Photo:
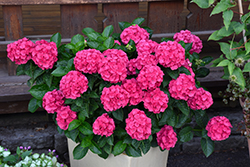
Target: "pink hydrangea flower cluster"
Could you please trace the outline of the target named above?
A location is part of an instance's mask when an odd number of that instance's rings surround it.
[[[155,52],[156,48],[158,47],[158,43],[154,41],[150,40],[141,40],[136,46],[136,48],[138,55],[144,54],[146,51],[146,53],[150,53],[150,54]]]
[[[142,40],[136,45],[136,49],[138,54],[137,61],[137,66],[136,64],[137,69],[141,70],[145,65],[151,65],[156,66],[158,63],[158,59],[153,55],[150,53],[154,53],[158,45],[158,43],[154,41],[150,40]]]
[[[232,126],[230,122],[226,117],[222,116],[216,116],[209,120],[208,125],[207,123],[206,130],[208,131],[207,135],[211,138],[211,140],[219,141],[227,139],[231,133],[231,130]]]
[[[144,112],[138,109],[134,109],[128,114],[128,118],[126,120],[126,126],[125,128],[127,132],[131,137],[133,139],[135,139],[139,141],[142,140],[148,139],[151,134],[151,128],[152,126],[150,117],[149,119]]]
[[[138,81],[137,83],[136,79],[133,78],[129,80],[127,79],[123,81],[121,87],[126,90],[129,94],[129,104],[131,105],[135,105],[139,104],[142,100],[144,95],[144,91],[142,91],[142,90],[138,84]]]
[[[94,49],[86,49],[88,50],[83,50],[76,53],[76,58],[75,56],[74,61],[75,69],[79,71],[83,71],[81,72],[86,73],[92,74],[93,73],[97,73],[99,68],[98,67],[99,63],[103,60],[104,57],[102,53],[98,50]]]
[[[130,59],[127,65],[127,75],[136,75],[137,63],[137,59]]]
[[[47,69],[52,69],[55,62],[58,60],[57,55],[58,55],[57,48],[56,44],[53,42],[48,42],[44,40],[40,40],[42,41],[36,41],[36,45],[32,50],[32,59],[36,65],[42,69],[42,70]]]
[[[172,69],[170,70],[175,70],[184,65],[185,63],[185,49],[178,43],[174,41],[170,41],[166,42],[165,41],[161,43],[160,43],[157,48],[155,52],[155,55],[158,60],[160,64],[167,68],[168,67]]]
[[[149,34],[145,29],[141,28],[137,25],[132,25],[129,27],[124,29],[120,36],[121,40],[124,44],[129,44],[127,43],[131,40],[130,39],[134,41],[136,45],[139,41],[144,40],[150,39],[149,38]]]
[[[32,48],[35,47],[35,44],[31,41],[26,38],[22,38],[24,39],[19,39],[19,40],[7,45],[7,57],[12,61],[19,65],[24,64],[25,64],[32,58],[31,51],[32,53]]]
[[[148,65],[143,67],[136,79],[138,82],[141,89],[151,90],[156,88],[160,86],[163,80],[163,76],[164,74],[162,70],[161,70],[159,66],[152,66]]]
[[[138,55],[136,63],[136,68],[140,70],[145,66],[148,65],[155,66],[159,63],[158,62],[157,58],[153,55],[147,52],[143,52],[145,53]]]
[[[64,105],[65,98],[62,92],[59,90],[54,89],[53,91],[50,91],[45,94],[43,98],[43,104],[42,102],[43,107],[48,113],[52,113],[57,112],[57,111],[60,107]]]
[[[78,71],[71,71],[61,78],[60,85],[59,84],[60,89],[63,93],[66,98],[77,99],[75,98],[82,96],[80,95],[87,91],[88,87],[88,80],[85,75]]]
[[[180,41],[184,41],[186,43],[193,43],[192,46],[191,51],[190,49],[190,54],[193,54],[193,52],[200,53],[203,46],[202,47],[202,42],[198,36],[191,34],[192,33],[188,30],[181,30],[180,32],[175,34],[173,38],[174,38],[174,40],[178,42]]]
[[[113,119],[109,117],[107,113],[104,113],[95,120],[92,127],[93,127],[93,132],[94,134],[108,137],[112,135],[114,130],[115,130],[115,124]]]
[[[143,99],[144,105],[145,108],[149,110],[149,111],[154,113],[157,114],[161,112],[164,112],[165,110],[168,106],[168,99],[169,101],[168,95],[164,93],[164,92],[159,89],[161,88],[156,88],[155,90],[146,92]]]
[[[164,125],[164,126],[160,131],[156,133],[157,138],[157,142],[160,147],[164,150],[164,149],[169,150],[174,147],[177,141],[177,134],[174,132],[173,127],[172,127],[168,125]]]
[[[187,75],[182,73],[182,75],[181,73],[177,79],[175,79],[171,80],[169,84],[169,90],[171,97],[172,97],[178,100],[186,100],[186,101],[190,98],[191,98],[195,95],[197,88],[195,86],[195,80],[191,75]]]
[[[73,120],[77,119],[77,113],[71,110],[69,106],[63,106],[58,110],[57,115],[57,116],[56,120],[59,127],[64,130],[67,130],[69,125]]]
[[[129,61],[127,56],[126,53],[121,50],[115,49],[110,49],[103,52],[104,57],[105,57],[101,63],[100,61],[98,73],[100,74],[103,80],[108,81],[112,83],[117,83],[123,81],[127,76],[127,65]]]
[[[213,101],[212,96],[210,92],[206,91],[202,88],[198,88],[200,89],[197,89],[194,96],[187,101],[189,107],[194,110],[200,110],[200,109],[204,110],[209,108],[213,103]]]
[[[118,85],[112,85],[112,86],[108,88],[106,87],[103,88],[102,94],[100,98],[105,110],[109,112],[110,111],[114,111],[122,107],[124,107],[128,104],[129,100],[129,93],[120,86]]]
[[[112,57],[114,59],[118,59],[126,64],[129,62],[127,55],[123,50],[117,49],[108,49],[104,51],[103,54],[105,57]]]

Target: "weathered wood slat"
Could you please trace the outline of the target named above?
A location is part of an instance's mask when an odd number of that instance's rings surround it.
[[[223,23],[222,18],[220,14],[214,15],[210,17],[210,14],[212,10],[212,7],[211,9],[207,9],[205,10],[198,7],[197,5],[193,4],[189,4],[188,7],[189,9],[192,14],[188,17],[187,22],[187,29],[191,30],[192,31],[196,31],[211,30],[215,30],[220,29],[223,25]]]
[[[23,100],[28,99],[31,97],[28,91],[30,89],[27,85],[27,80],[30,78],[27,76],[3,76],[5,77],[0,77],[0,102],[11,101]]]
[[[1,0],[0,3],[0,5],[28,5],[52,4],[85,4],[102,3],[115,3],[132,2],[141,2],[158,1],[176,1],[174,0]]]
[[[105,21],[104,22],[104,27],[108,26],[109,25],[113,25],[114,27],[114,31],[115,33],[119,33],[121,31],[119,27],[118,22],[126,21],[127,22],[131,22],[136,18],[138,17],[139,7],[139,3],[115,3],[111,4],[103,4],[103,12],[106,17]]]
[[[181,28],[180,22],[181,20],[180,14],[183,10],[183,0],[175,0],[177,1],[155,2],[149,2],[148,19],[148,25],[153,31],[154,29],[154,33],[173,33],[179,31]]]
[[[98,27],[98,25],[94,18],[98,11],[97,4],[90,4],[86,5],[61,5],[61,25],[62,37],[72,37],[73,35],[82,33],[82,29],[86,27],[90,27],[97,31]]]
[[[2,6],[4,23],[5,35],[5,40],[16,40],[23,37],[23,32],[22,13],[22,7],[20,6]],[[8,71],[9,75],[15,75],[16,73],[16,68],[17,66],[8,59],[8,63],[7,68],[8,66]]]
[[[28,112],[28,105],[29,101],[18,101],[14,102],[0,102],[0,114],[8,114],[19,113]]]

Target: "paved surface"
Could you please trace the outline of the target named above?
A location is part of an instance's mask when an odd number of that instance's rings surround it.
[[[250,161],[247,148],[243,148],[245,149],[224,150],[226,151],[215,152],[207,158],[205,156],[203,153],[191,154],[171,154],[169,155],[167,167],[250,167]]]

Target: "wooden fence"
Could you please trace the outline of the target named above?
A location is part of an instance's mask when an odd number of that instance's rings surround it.
[[[90,27],[100,32],[108,25],[114,25],[114,32],[120,32],[117,22],[124,21],[130,22],[138,17],[142,17],[146,19],[144,24],[154,30],[153,38],[158,39],[165,37],[171,37],[175,33],[183,29],[188,29],[206,41],[208,35],[222,26],[221,15],[209,16],[212,9],[203,10],[193,3],[189,3],[189,0],[1,0],[0,3],[0,107],[0,113],[10,113],[27,111],[27,108],[22,106],[27,106],[27,101],[30,97],[26,83],[28,78],[25,76],[16,77],[15,72],[16,66],[7,59],[6,54],[6,45],[27,35],[31,39],[36,40],[42,38],[49,38],[53,33],[60,32],[65,42],[69,41],[71,36],[81,32],[83,28]],[[214,44],[210,43],[205,43],[207,52],[213,51]],[[243,5],[247,8],[247,4]]]

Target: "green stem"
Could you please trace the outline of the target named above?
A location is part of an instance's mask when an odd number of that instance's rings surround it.
[[[233,42],[235,37],[235,33],[234,33],[230,46],[230,58],[232,61],[232,57],[231,54]]]

